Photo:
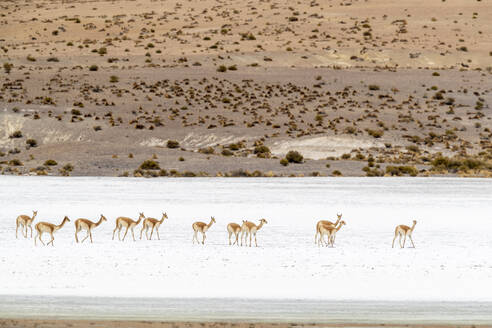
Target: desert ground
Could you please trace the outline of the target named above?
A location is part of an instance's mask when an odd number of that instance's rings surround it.
[[[197,323],[199,322],[164,322],[142,321],[119,321],[63,320],[40,320],[18,319],[0,319],[0,327],[5,328],[9,328],[13,327],[20,328],[33,328],[37,327],[50,328],[77,328],[94,327],[117,328],[226,328],[230,327],[241,328],[315,328],[323,327],[330,328],[350,328],[366,328],[389,327],[399,328],[403,327],[410,328],[461,328],[488,327],[485,325],[453,325],[431,324],[406,324],[402,325],[394,324],[389,325],[385,324],[316,324],[294,323],[248,323],[239,322],[235,323],[213,322]]]
[[[0,61],[3,65],[0,77],[0,171],[4,174],[136,176],[331,176],[432,175],[491,176],[492,80],[492,2],[483,0],[414,0],[410,2],[387,0],[263,1],[212,0],[198,1],[3,1],[0,5]]]

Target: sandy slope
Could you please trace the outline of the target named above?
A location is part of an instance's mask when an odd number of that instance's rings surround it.
[[[428,169],[427,162],[440,152],[447,156],[477,156],[490,165],[473,174],[490,175],[491,103],[491,2],[461,0],[396,2],[392,0],[300,2],[243,2],[235,0],[177,1],[39,1],[2,2],[0,13],[0,62],[7,64],[0,79],[0,171],[7,174],[132,175],[142,162],[155,154],[164,168],[214,176],[242,169],[282,175],[333,175],[335,170],[350,176],[364,175],[369,155],[379,159],[383,174],[386,164],[406,164]],[[278,160],[294,148],[312,159],[307,165],[283,167]],[[270,147],[272,159],[257,158],[254,149],[259,143]],[[169,151],[161,146],[171,139],[179,141],[184,150]],[[233,141],[242,143],[240,149],[223,155]],[[326,157],[339,157],[350,153],[351,161],[337,162]],[[61,166],[51,168],[43,164],[48,159],[55,159]],[[213,147],[214,155],[197,153],[202,147]],[[72,172],[59,171],[67,162],[75,166]],[[26,147],[26,139],[35,139],[38,147]],[[16,131],[22,131],[22,138],[9,138]],[[10,164],[13,159],[19,159],[23,165]]]

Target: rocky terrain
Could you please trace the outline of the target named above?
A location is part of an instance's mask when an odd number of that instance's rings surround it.
[[[0,6],[0,172],[4,174],[142,176],[320,176],[440,175],[492,176],[492,24],[492,3],[482,0],[416,0],[409,3],[386,0],[309,1],[305,2],[212,0],[198,1],[3,1]]]

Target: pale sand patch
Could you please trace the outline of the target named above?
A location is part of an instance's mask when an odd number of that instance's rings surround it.
[[[292,140],[277,141],[269,146],[273,155],[280,156],[284,156],[289,150],[296,150],[300,151],[304,157],[317,160],[332,156],[339,156],[350,151],[355,148],[359,148],[384,147],[384,143],[374,140],[369,140],[347,136],[320,136],[322,137],[307,138]]]

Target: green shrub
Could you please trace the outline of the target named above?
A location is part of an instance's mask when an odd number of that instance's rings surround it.
[[[368,134],[373,137],[375,138],[379,138],[383,136],[384,135],[384,131],[382,130],[375,130],[367,129]]]
[[[55,166],[59,164],[54,160],[50,159],[48,160],[46,160],[43,165],[48,166]]]
[[[36,147],[37,145],[37,141],[34,139],[27,139],[26,142],[27,145],[31,147]]]
[[[283,166],[288,166],[289,162],[287,159],[283,158],[280,160],[280,164]]]
[[[23,163],[18,159],[13,159],[9,161],[9,165],[12,166],[23,166]]]
[[[387,166],[386,169],[386,173],[392,176],[400,176],[408,174],[408,175],[413,176],[417,176],[418,172],[418,170],[413,166]]]
[[[213,147],[205,147],[207,148],[203,148],[199,149],[199,152],[203,154],[214,154],[214,152],[215,152]]]
[[[91,65],[89,68],[90,71],[98,71],[98,66],[96,65]]]
[[[338,170],[334,170],[332,173],[333,176],[342,176],[342,173]]]
[[[285,157],[288,161],[290,163],[302,163],[303,161],[303,156],[297,151],[289,151],[286,155],[286,157]]]
[[[151,160],[145,160],[144,163],[143,161],[139,167],[139,169],[144,170],[160,170],[160,167],[158,162]]]
[[[115,83],[119,82],[119,78],[117,76],[113,75],[110,77],[110,83]]]
[[[5,73],[9,74],[14,65],[10,63],[6,62],[3,65],[3,66]]]
[[[220,65],[217,69],[218,72],[225,72],[227,71],[227,67],[224,65]]]
[[[168,140],[167,143],[167,148],[174,149],[179,148],[179,142],[174,140]]]
[[[372,85],[374,84],[368,86],[369,90],[375,91],[380,90],[380,87],[377,85]]]
[[[264,145],[260,145],[255,147],[254,152],[255,154],[259,154],[270,153],[270,149],[266,146]]]
[[[23,136],[21,131],[19,130],[15,131],[8,137],[13,138],[22,138]]]
[[[223,149],[221,153],[223,156],[232,156],[233,154],[233,152],[228,149]]]

